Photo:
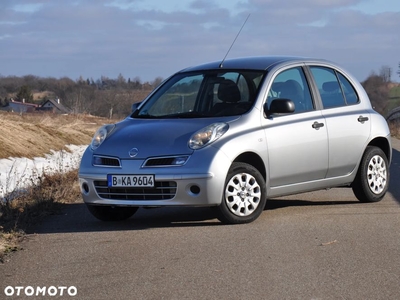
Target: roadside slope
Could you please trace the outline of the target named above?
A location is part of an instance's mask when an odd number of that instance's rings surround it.
[[[34,169],[30,174],[26,163],[25,167],[16,165],[18,161],[22,161],[46,157],[45,161],[49,159],[49,154],[61,151],[75,155],[72,145],[88,145],[96,129],[103,124],[116,121],[87,115],[27,114],[18,114],[0,111],[0,124],[2,131],[0,138],[0,161],[12,162],[11,171],[6,164],[0,164],[0,179],[6,178],[6,186],[2,185],[3,180],[0,180],[0,262],[4,259],[4,254],[18,250],[20,241],[25,235],[27,229],[47,215],[57,213],[61,208],[63,204],[79,201],[80,191],[77,178],[77,170],[63,169],[65,173],[60,174],[48,171],[44,174],[36,174]],[[29,188],[24,188],[22,193],[21,188],[14,190],[8,180],[12,180],[18,187],[23,180],[31,183]],[[27,168],[21,172],[17,171],[16,175],[25,174],[15,179],[11,173],[21,168]],[[12,191],[3,195],[4,191]],[[40,164],[36,164],[37,169]]]
[[[96,129],[101,125],[111,121],[107,119],[86,115],[68,115],[46,114],[19,114],[0,111],[0,126],[2,133],[0,136],[0,158],[17,157],[27,157],[25,158],[42,157],[52,151],[67,150],[66,145],[82,145],[89,144],[92,137]]]

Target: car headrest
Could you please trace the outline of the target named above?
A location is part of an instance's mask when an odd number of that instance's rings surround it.
[[[232,103],[239,102],[241,98],[240,91],[237,85],[231,80],[224,80],[219,84],[218,91],[218,98],[224,102],[230,102]]]
[[[303,97],[303,91],[299,83],[295,80],[287,80],[283,85],[281,94],[280,95],[281,98],[285,98],[289,99],[293,101],[302,101]]]
[[[339,85],[337,81],[331,81],[327,82],[324,82],[322,86],[323,90],[323,91],[328,92],[333,92],[339,90]]]

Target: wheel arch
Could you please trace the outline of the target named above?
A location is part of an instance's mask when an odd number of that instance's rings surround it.
[[[260,156],[253,152],[246,152],[241,154],[233,161],[235,162],[239,162],[246,163],[250,165],[251,165],[258,170],[263,177],[266,183],[267,179],[266,168],[264,163]]]
[[[385,154],[390,164],[391,158],[391,147],[390,142],[386,139],[388,138],[381,137],[377,137],[369,142],[368,146],[375,146],[381,149]]]

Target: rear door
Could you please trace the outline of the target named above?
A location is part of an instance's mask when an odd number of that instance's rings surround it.
[[[364,109],[359,104],[359,97],[351,83],[343,74],[331,68],[320,66],[310,66],[310,70],[318,90],[323,105],[322,114],[325,119],[329,143],[329,169],[326,177],[329,178],[347,175],[353,171],[362,155],[366,143],[370,134],[370,117],[369,112]]]

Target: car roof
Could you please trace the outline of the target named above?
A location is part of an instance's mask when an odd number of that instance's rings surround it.
[[[211,62],[183,69],[179,72],[187,72],[204,70],[227,69],[234,69],[265,70],[280,63],[286,63],[317,62],[327,62],[326,60],[306,58],[305,57],[285,56],[261,56],[257,57],[246,57],[240,58],[228,59],[224,61],[219,61]]]

